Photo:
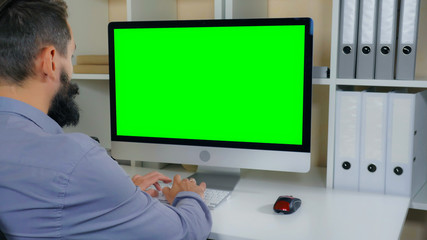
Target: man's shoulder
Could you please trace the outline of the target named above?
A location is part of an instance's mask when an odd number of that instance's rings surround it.
[[[68,144],[69,144],[70,147],[74,148],[78,148],[84,153],[95,147],[99,146],[99,144],[93,139],[87,135],[82,133],[64,133],[62,134],[54,135],[55,137]]]
[[[62,157],[71,161],[78,161],[86,155],[90,151],[95,148],[102,148],[99,144],[89,136],[82,133],[65,133],[61,134],[53,135],[45,139],[46,145],[43,147],[47,148],[46,150],[50,152],[55,153],[59,156],[64,156]]]
[[[0,157],[1,162],[30,167],[48,169],[57,172],[62,172],[67,174],[91,151],[96,148],[101,148],[97,142],[87,135],[80,133],[72,133],[50,134],[37,132],[32,134],[25,134],[12,139],[12,140],[6,144],[10,147],[7,156]],[[0,149],[1,149],[8,146],[1,146]]]

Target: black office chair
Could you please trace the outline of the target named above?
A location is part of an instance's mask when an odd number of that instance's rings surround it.
[[[7,240],[3,233],[0,231],[0,240]]]

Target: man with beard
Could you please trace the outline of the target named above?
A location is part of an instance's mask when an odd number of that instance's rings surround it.
[[[171,182],[169,178],[159,173],[155,172],[142,176],[134,176],[131,180],[115,161],[111,159],[100,145],[85,134],[73,133],[65,134],[61,127],[77,124],[79,119],[78,108],[74,100],[79,91],[77,85],[69,81],[72,71],[72,55],[75,50],[75,45],[72,33],[67,21],[67,7],[63,0],[0,0],[0,230],[7,239],[171,239],[206,239],[212,225],[210,213],[202,199],[206,185],[202,182],[199,186],[192,180],[181,180],[179,175],[175,176],[173,186],[162,190],[172,206],[165,205],[150,197],[157,195],[160,190],[158,181]],[[145,190],[153,184],[157,189]]]

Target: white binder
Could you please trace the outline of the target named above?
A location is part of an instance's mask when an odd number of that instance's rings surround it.
[[[413,145],[414,152],[412,161],[413,167],[413,172],[411,192],[412,197],[419,192],[424,185],[427,181],[427,148],[426,144],[427,140],[427,90],[416,94],[415,99],[415,115],[414,124],[415,128],[414,139],[414,147]]]
[[[377,28],[377,0],[360,0],[359,21],[359,28],[357,53],[356,74],[356,78],[361,79],[374,79],[375,73],[375,56]]]
[[[378,7],[378,13],[377,36],[375,68],[375,79],[394,79],[395,64],[396,44],[397,16],[398,0],[379,0]]]
[[[359,167],[360,139],[361,107],[361,92],[356,92],[338,91],[336,95],[336,107],[335,152],[334,175],[334,188],[339,189],[352,190],[357,191],[359,186]]]
[[[338,51],[337,74],[338,78],[355,78],[356,68],[357,41],[359,0],[341,0],[340,18]]]
[[[387,93],[362,92],[361,121],[360,172],[359,187],[359,191],[380,193],[385,194],[385,179],[387,130],[387,111],[388,97]]]
[[[388,134],[387,143],[386,180],[386,194],[401,195],[410,197],[414,196],[427,180],[427,148],[425,144],[427,139],[427,91],[416,94],[390,93],[389,98]]]
[[[397,56],[396,61],[396,79],[403,80],[413,80],[415,77],[415,73],[416,57],[417,47],[418,29],[420,2],[419,0],[401,0],[400,11],[400,16],[399,29],[397,50],[396,52]]]

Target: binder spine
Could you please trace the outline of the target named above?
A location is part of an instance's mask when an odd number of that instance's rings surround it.
[[[359,15],[359,27],[358,44],[356,70],[356,78],[361,79],[373,79],[375,75],[374,76],[375,66],[375,56],[377,28],[377,0],[361,0]]]
[[[394,79],[395,66],[396,46],[397,18],[397,8],[398,0],[379,0],[378,11],[378,18],[377,41],[376,54],[375,75],[375,79]]]
[[[415,95],[411,94],[390,93],[389,98],[388,130],[387,147],[386,188],[386,194],[409,196],[411,195],[412,173],[412,165],[414,133]]]
[[[359,188],[360,191],[380,193],[385,194],[385,171],[387,128],[387,105],[388,99],[386,93],[382,93],[362,92],[361,133],[360,173]]]
[[[336,128],[335,162],[334,171],[334,188],[339,189],[358,191],[359,187],[359,169],[360,161],[359,163],[360,147],[360,130],[361,92],[353,92],[337,91]]]
[[[413,80],[415,77],[416,55],[417,49],[418,27],[419,17],[419,6],[420,0],[401,0],[399,29],[398,44],[397,52],[396,69],[396,79],[403,80]]]
[[[340,22],[338,51],[338,59],[337,74],[338,78],[355,78],[356,68],[357,42],[357,37],[358,22],[359,0],[341,0],[340,18]]]

